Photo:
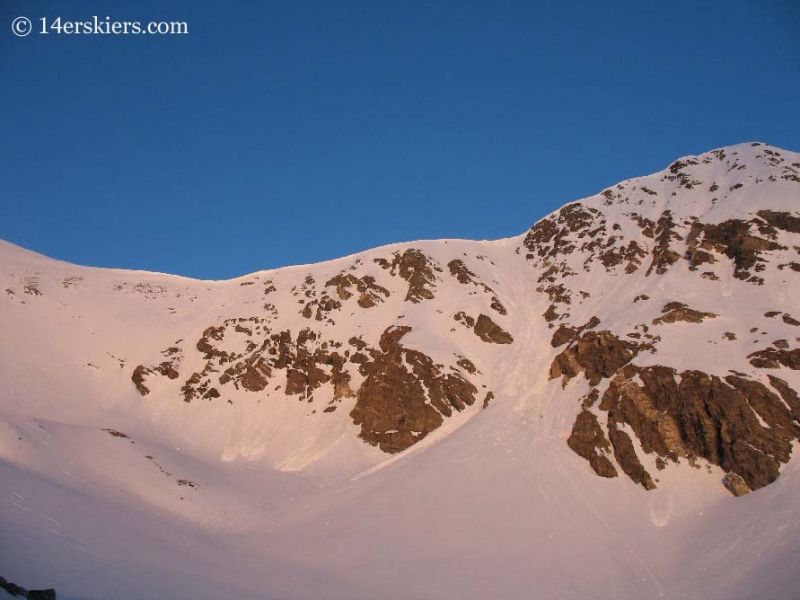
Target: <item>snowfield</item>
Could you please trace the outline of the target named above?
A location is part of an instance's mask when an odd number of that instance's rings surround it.
[[[785,600],[796,597],[800,549],[800,467],[796,458],[800,421],[790,390],[800,391],[796,351],[800,342],[800,191],[800,155],[761,144],[743,144],[680,160],[661,173],[627,181],[552,214],[521,236],[495,241],[440,240],[398,244],[319,264],[264,271],[230,281],[199,281],[164,274],[78,267],[0,241],[0,575],[27,588],[54,588],[61,597],[85,600],[200,599],[631,599]],[[697,371],[725,388],[743,409],[710,411],[701,434],[693,438],[694,405],[670,410],[646,383],[654,372],[678,386]],[[587,450],[618,476],[603,475],[574,449],[580,412],[598,424]],[[744,480],[745,494],[736,498],[721,482],[732,473]],[[602,357],[583,350],[603,330]]]

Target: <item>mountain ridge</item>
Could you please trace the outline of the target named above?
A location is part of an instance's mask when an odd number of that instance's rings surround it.
[[[555,518],[572,506],[565,536],[535,570],[551,594],[562,595],[553,561],[575,551],[581,527],[592,532],[585,559],[601,548],[611,553],[583,574],[570,574],[578,597],[594,588],[626,597],[644,597],[629,571],[638,572],[653,593],[688,593],[675,562],[659,556],[651,543],[663,528],[676,549],[698,510],[723,515],[731,491],[742,506],[783,501],[794,487],[794,453],[800,434],[797,280],[800,263],[800,154],[750,142],[679,159],[659,173],[623,182],[551,213],[520,235],[495,241],[443,240],[392,244],[323,263],[262,271],[230,280],[208,281],[145,272],[81,267],[0,249],[0,289],[5,289],[0,331],[9,342],[1,351],[0,461],[17,485],[36,489],[38,477],[70,497],[78,492],[103,503],[137,504],[137,519],[148,532],[148,510],[175,519],[180,530],[240,537],[247,581],[265,583],[250,563],[259,546],[247,534],[253,531],[287,547],[299,572],[333,575],[341,597],[365,597],[386,591],[382,580],[364,572],[354,579],[345,565],[358,557],[398,586],[401,582],[386,569],[411,534],[379,520],[391,503],[383,488],[409,501],[410,522],[426,523],[429,531],[482,531],[514,570],[535,540],[548,540],[545,524],[524,516],[525,506],[511,496],[534,497],[533,506]],[[417,597],[434,588],[442,597],[458,568],[457,552],[440,532],[412,544],[422,556],[442,552],[450,579],[424,574],[425,560],[408,563],[418,578]],[[736,598],[771,566],[751,561],[723,531],[730,522],[713,516],[702,522],[742,562],[741,585],[693,588],[720,598]],[[48,515],[56,508],[17,491],[0,515],[17,540],[31,526],[18,508],[32,502]],[[359,541],[338,560],[292,538],[320,542],[317,531],[332,520],[343,522],[331,539]],[[495,531],[463,521],[478,509],[482,495],[507,508],[508,517],[492,516],[506,536],[507,551]],[[651,563],[641,562],[611,531],[598,509],[625,531],[635,523],[644,531],[634,544]],[[399,544],[398,551],[370,553],[369,526]],[[313,597],[311,582],[292,593],[289,582],[267,586],[287,597]],[[512,598],[535,580],[518,574],[501,587]],[[448,480],[465,508],[457,508],[435,487]],[[425,497],[454,511],[433,521]],[[111,534],[92,538],[114,555],[120,546]],[[791,527],[777,538],[789,549],[800,540]],[[463,597],[479,597],[475,577],[466,577]],[[110,590],[124,569],[94,579]],[[519,518],[529,538],[510,533]],[[631,517],[608,503],[617,495]],[[610,569],[623,578],[615,584],[601,574]]]

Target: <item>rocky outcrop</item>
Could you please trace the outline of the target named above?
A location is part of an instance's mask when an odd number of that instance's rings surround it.
[[[755,367],[769,369],[776,369],[782,366],[795,370],[800,370],[800,348],[789,350],[784,348],[772,347],[748,355],[751,364]]]
[[[168,357],[168,360],[162,362],[156,365],[148,367],[140,365],[134,368],[131,379],[138,392],[143,396],[147,395],[151,392],[145,384],[148,377],[154,375],[159,375],[167,378],[171,380],[177,379],[180,375],[177,369],[181,362],[182,358],[182,353],[179,347],[171,347],[161,352],[162,356]]]
[[[760,210],[756,214],[766,221],[770,226],[783,231],[800,234],[800,217],[787,212],[774,211],[770,210]]]
[[[341,343],[331,340],[324,341],[316,330],[306,328],[295,334],[288,330],[273,332],[263,319],[230,319],[217,326],[207,328],[196,346],[206,361],[202,370],[194,373],[182,384],[181,392],[185,401],[224,399],[229,388],[260,394],[265,393],[278,372],[285,372],[283,395],[314,403],[316,390],[326,385],[333,389],[332,398],[321,412],[332,413],[344,398],[356,398],[350,417],[360,427],[362,439],[390,453],[401,451],[423,438],[442,424],[444,419],[475,403],[479,389],[465,378],[478,372],[474,364],[464,356],[454,356],[452,365],[435,364],[425,353],[402,346],[401,340],[410,331],[411,327],[390,327],[381,336],[379,348],[372,347],[358,337],[351,337],[348,344],[352,349],[345,349]],[[494,343],[509,343],[510,336],[483,315],[470,326],[480,325],[481,334]],[[354,296],[360,280],[343,277],[332,281],[337,294]],[[160,366],[135,370],[134,384],[144,386],[144,376],[158,372]],[[351,372],[354,368],[365,379],[357,389],[353,386]],[[484,401],[487,405],[494,395],[487,390]],[[182,354],[177,347],[174,357],[180,358]]]
[[[377,283],[374,277],[366,275],[361,277],[357,277],[352,274],[346,274],[342,273],[332,278],[326,282],[325,286],[334,288],[337,296],[340,300],[345,301],[358,294],[357,304],[362,308],[371,308],[381,303],[390,296],[389,291]]]
[[[734,262],[734,277],[758,284],[763,283],[763,279],[751,273],[763,271],[764,267],[763,253],[778,250],[785,250],[786,248],[773,240],[775,236],[774,228],[762,221],[756,220],[745,221],[740,219],[732,219],[716,224],[705,224],[698,222],[693,223],[687,242],[689,250],[687,257],[692,258],[694,263],[710,262],[708,252],[713,251],[729,258]]]
[[[583,331],[594,328],[601,323],[600,321],[596,316],[591,318],[589,322],[579,327],[574,327],[566,325],[562,325],[556,330],[551,339],[551,345],[555,348],[563,345],[578,337]]]
[[[394,453],[404,450],[426,436],[441,425],[444,417],[450,417],[454,411],[460,411],[474,403],[478,389],[457,372],[446,373],[443,366],[435,364],[430,357],[421,352],[405,348],[401,343],[402,338],[411,331],[411,327],[392,327],[383,332],[380,342],[380,351],[373,352],[372,359],[362,365],[362,372],[366,374],[366,379],[357,392],[357,402],[350,415],[356,425],[361,427],[359,436],[372,445],[378,445],[384,452]]]
[[[593,389],[585,399],[567,444],[588,462],[599,475],[608,477],[614,464],[606,463],[610,443],[615,461],[629,478],[647,489],[655,488],[656,482],[636,451],[637,443],[645,456],[650,455],[659,469],[669,462],[685,460],[692,464],[701,459],[720,467],[727,473],[725,484],[736,495],[763,487],[778,478],[781,464],[788,462],[794,440],[800,440],[800,401],[796,392],[781,378],[769,377],[775,392],[761,382],[739,375],[730,375],[723,378],[695,370],[679,372],[666,366],[639,367],[631,364],[639,350],[636,345],[619,339],[608,331],[586,331],[557,356],[551,366],[550,378],[562,378],[563,385],[582,372]],[[606,422],[607,440],[602,425],[587,409],[600,399],[599,410],[607,414]],[[664,309],[669,312],[685,310],[685,306],[668,304]],[[779,360],[776,348],[769,356],[759,353],[757,358]],[[610,381],[601,396],[598,386],[604,378]]]
[[[677,302],[671,302],[664,306],[662,310],[663,316],[657,318],[652,321],[652,325],[659,325],[679,322],[694,323],[701,323],[707,318],[715,318],[719,315],[709,312],[702,312],[689,308],[684,304]]]
[[[682,241],[682,236],[678,233],[671,211],[667,210],[662,213],[655,226],[652,234],[655,244],[652,251],[652,260],[647,272],[647,275],[654,273],[658,275],[665,274],[669,267],[676,263],[682,256],[672,248],[672,243]]]
[[[752,491],[742,477],[735,473],[728,473],[723,479],[723,484],[734,496],[738,497],[746,494]]]
[[[620,373],[604,395],[600,408],[609,412],[609,419],[627,424],[632,428],[645,451],[676,462],[681,458],[693,459],[701,458],[741,477],[750,489],[757,489],[772,482],[778,476],[780,463],[788,462],[791,452],[791,443],[800,432],[790,413],[778,396],[759,382],[731,375],[724,379],[698,371],[677,372],[667,367],[630,367]]]
[[[503,344],[511,344],[514,340],[512,336],[495,323],[486,315],[480,314],[475,323],[474,328],[475,334],[483,341],[488,343]]]
[[[407,249],[402,254],[395,252],[391,261],[381,258],[375,260],[381,267],[389,271],[393,276],[398,275],[408,283],[409,287],[405,300],[415,303],[434,298],[434,291],[437,278],[436,273],[442,271],[438,264],[418,249]]]
[[[566,386],[569,380],[581,373],[585,375],[591,386],[595,386],[604,378],[613,376],[617,370],[629,362],[639,352],[639,346],[634,343],[622,340],[607,330],[602,332],[588,331],[555,358],[550,369],[550,379],[562,377],[562,385]]]
[[[473,285],[478,287],[491,296],[490,307],[501,315],[506,315],[507,311],[491,287],[484,283],[480,282],[475,274],[467,266],[463,260],[455,259],[450,261],[447,265],[451,275],[460,283],[466,285]]]
[[[462,284],[476,284],[475,279],[475,274],[471,271],[468,268],[464,261],[458,259],[454,259],[449,262],[447,266],[451,275],[456,278],[457,281]]]
[[[619,429],[610,420],[609,425],[609,435],[614,451],[614,456],[617,462],[621,467],[624,473],[632,480],[649,490],[655,489],[655,484],[650,475],[641,463],[638,457],[632,441],[627,433]]]
[[[610,452],[611,447],[595,415],[584,408],[577,416],[572,432],[567,441],[568,446],[577,454],[587,460],[596,473],[603,477],[612,478],[618,476],[618,472],[606,455]]]

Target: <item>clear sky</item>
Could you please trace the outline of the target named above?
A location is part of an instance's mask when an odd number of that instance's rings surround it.
[[[0,4],[0,238],[57,258],[88,265],[144,269],[218,280],[272,267],[330,259],[391,242],[437,238],[493,239],[515,235],[564,203],[593,194],[618,181],[660,170],[678,157],[744,141],[761,141],[800,151],[800,3],[795,0],[631,2],[346,0],[261,2],[70,1],[2,0]],[[41,20],[84,21],[95,15],[115,21],[185,21],[190,33],[176,36],[40,35]],[[34,31],[26,37],[14,36],[11,23],[20,15],[30,18]]]

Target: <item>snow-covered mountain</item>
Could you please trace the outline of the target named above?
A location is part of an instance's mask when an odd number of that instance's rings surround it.
[[[800,541],[800,467],[794,458],[800,433],[800,155],[753,142],[680,159],[661,173],[629,180],[554,212],[522,235],[498,241],[441,240],[398,244],[319,264],[264,271],[231,281],[201,281],[153,273],[79,267],[0,243],[0,574],[27,587],[50,587],[75,598],[695,598],[792,598]]]

